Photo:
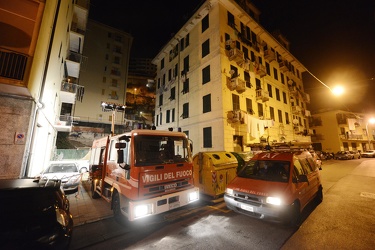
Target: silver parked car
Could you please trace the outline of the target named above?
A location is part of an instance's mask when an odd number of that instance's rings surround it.
[[[359,151],[349,151],[351,155],[352,153],[353,158],[352,156],[352,159],[360,159],[361,157],[361,155]]]
[[[368,150],[364,151],[361,155],[363,157],[371,158],[375,158],[375,150]]]
[[[353,155],[348,151],[339,151],[334,155],[336,156],[334,156],[336,160],[346,160],[353,159]]]
[[[76,192],[78,191],[78,187],[81,181],[81,174],[78,169],[78,165],[76,163],[68,162],[60,162],[58,163],[50,163],[50,164],[47,169],[43,172],[40,178],[44,180],[61,180],[61,184],[65,192],[69,193],[72,192]]]

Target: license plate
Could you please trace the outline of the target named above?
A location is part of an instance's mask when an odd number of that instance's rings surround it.
[[[254,208],[251,206],[244,204],[242,204],[240,205],[241,209],[252,212],[254,212]]]
[[[174,202],[169,204],[169,208],[170,210],[173,209],[180,207],[180,202]]]

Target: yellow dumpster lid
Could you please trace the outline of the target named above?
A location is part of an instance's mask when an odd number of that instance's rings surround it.
[[[235,164],[236,164],[237,166],[238,162],[236,158],[232,153],[224,151],[217,151],[213,152],[202,152],[204,156],[209,157],[212,162],[213,165],[217,167],[221,167],[230,165]]]

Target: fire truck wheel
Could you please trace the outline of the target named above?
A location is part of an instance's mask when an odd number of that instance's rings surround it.
[[[112,201],[112,208],[114,216],[116,220],[120,220],[122,217],[120,205],[120,198],[118,192],[115,190],[113,194]]]
[[[93,199],[101,198],[100,197],[100,196],[95,190],[95,185],[93,181],[91,184],[91,195]]]

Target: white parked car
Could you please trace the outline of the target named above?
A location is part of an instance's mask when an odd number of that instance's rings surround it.
[[[362,158],[363,157],[371,158],[375,158],[375,150],[367,150],[361,153]]]
[[[76,192],[78,191],[78,187],[81,181],[81,174],[78,169],[78,165],[75,163],[63,162],[59,162],[57,163],[50,163],[50,164],[46,170],[42,173],[40,178],[46,180],[51,179],[55,179],[61,180],[61,184],[65,192]]]

